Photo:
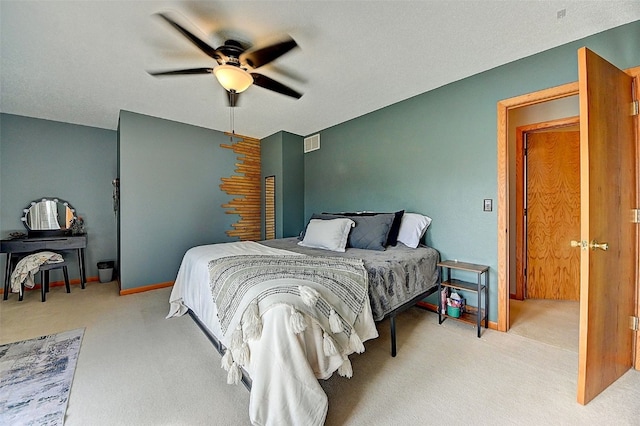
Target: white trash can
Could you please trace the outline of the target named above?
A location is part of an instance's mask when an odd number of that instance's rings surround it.
[[[113,279],[114,261],[105,261],[103,262],[98,262],[97,264],[99,275],[99,282],[104,283],[111,282]]]

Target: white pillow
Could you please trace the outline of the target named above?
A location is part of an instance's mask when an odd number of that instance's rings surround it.
[[[407,246],[415,249],[419,244],[421,239],[425,233],[432,220],[431,218],[420,214],[412,213],[404,213],[402,218],[397,240]]]
[[[304,239],[297,244],[306,247],[323,249],[340,252],[345,252],[345,248],[350,230],[356,224],[353,220],[345,218],[337,218],[328,220],[316,219],[311,219],[307,227]]]

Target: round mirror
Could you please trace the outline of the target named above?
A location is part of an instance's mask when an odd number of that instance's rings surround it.
[[[72,221],[76,219],[75,210],[69,203],[63,200],[55,198],[43,198],[40,200],[32,201],[23,211],[24,215],[21,219],[25,227],[29,230],[35,231],[48,230],[66,230],[70,229]]]

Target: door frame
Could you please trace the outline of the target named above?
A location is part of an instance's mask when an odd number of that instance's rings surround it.
[[[509,186],[509,160],[511,152],[515,147],[510,147],[508,138],[509,128],[508,115],[511,110],[563,98],[578,95],[578,83],[574,82],[563,85],[499,101],[497,105],[497,151],[498,157],[497,161],[498,181],[497,207],[498,225],[498,260],[497,264],[498,302],[497,329],[504,332],[508,331],[510,327],[510,314],[509,310],[510,292],[509,280],[510,280],[511,249],[510,242],[511,229],[510,224],[511,209],[509,204],[510,196],[516,189]]]
[[[504,332],[508,331],[510,326],[509,301],[510,293],[509,285],[511,254],[510,240],[511,231],[509,222],[511,211],[509,204],[510,194],[516,188],[510,188],[509,181],[509,159],[511,151],[515,148],[509,146],[508,135],[508,116],[510,110],[576,95],[578,95],[578,81],[499,101],[497,105],[497,167],[498,189],[497,200],[498,232],[497,238],[498,242],[497,283],[498,304],[497,329]],[[636,316],[640,316],[640,287],[639,283],[640,263],[636,269]],[[640,371],[640,332],[637,332],[634,362],[635,369]],[[637,83],[640,73],[640,66],[625,69],[626,73],[635,78]],[[636,136],[640,138],[640,118],[636,122]],[[635,84],[636,98],[640,98],[640,84]],[[640,248],[640,239],[636,231],[637,244]],[[638,180],[640,183],[640,171],[637,171]]]
[[[527,184],[525,171],[527,167],[524,161],[524,154],[525,134],[537,131],[560,129],[579,125],[579,116],[574,116],[519,126],[516,129],[515,164],[515,170],[516,200],[515,204],[516,230],[516,237],[515,241],[516,247],[515,253],[516,259],[515,263],[516,267],[516,292],[514,298],[517,300],[525,300],[525,295],[524,288],[525,276],[524,271],[526,263],[525,261],[527,246],[526,229],[524,217],[524,201],[523,197],[518,195],[525,193],[525,188]],[[509,291],[509,296],[511,299],[511,294]]]

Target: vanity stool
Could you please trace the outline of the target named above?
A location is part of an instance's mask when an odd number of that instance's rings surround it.
[[[44,302],[46,301],[46,294],[49,290],[49,271],[53,269],[58,269],[62,268],[67,293],[70,293],[70,284],[68,275],[67,262],[63,261],[64,262],[52,263],[45,263],[40,266],[39,270],[40,274],[41,288],[41,301]],[[24,285],[22,285],[22,291],[19,297],[19,301],[23,301],[24,289]]]

